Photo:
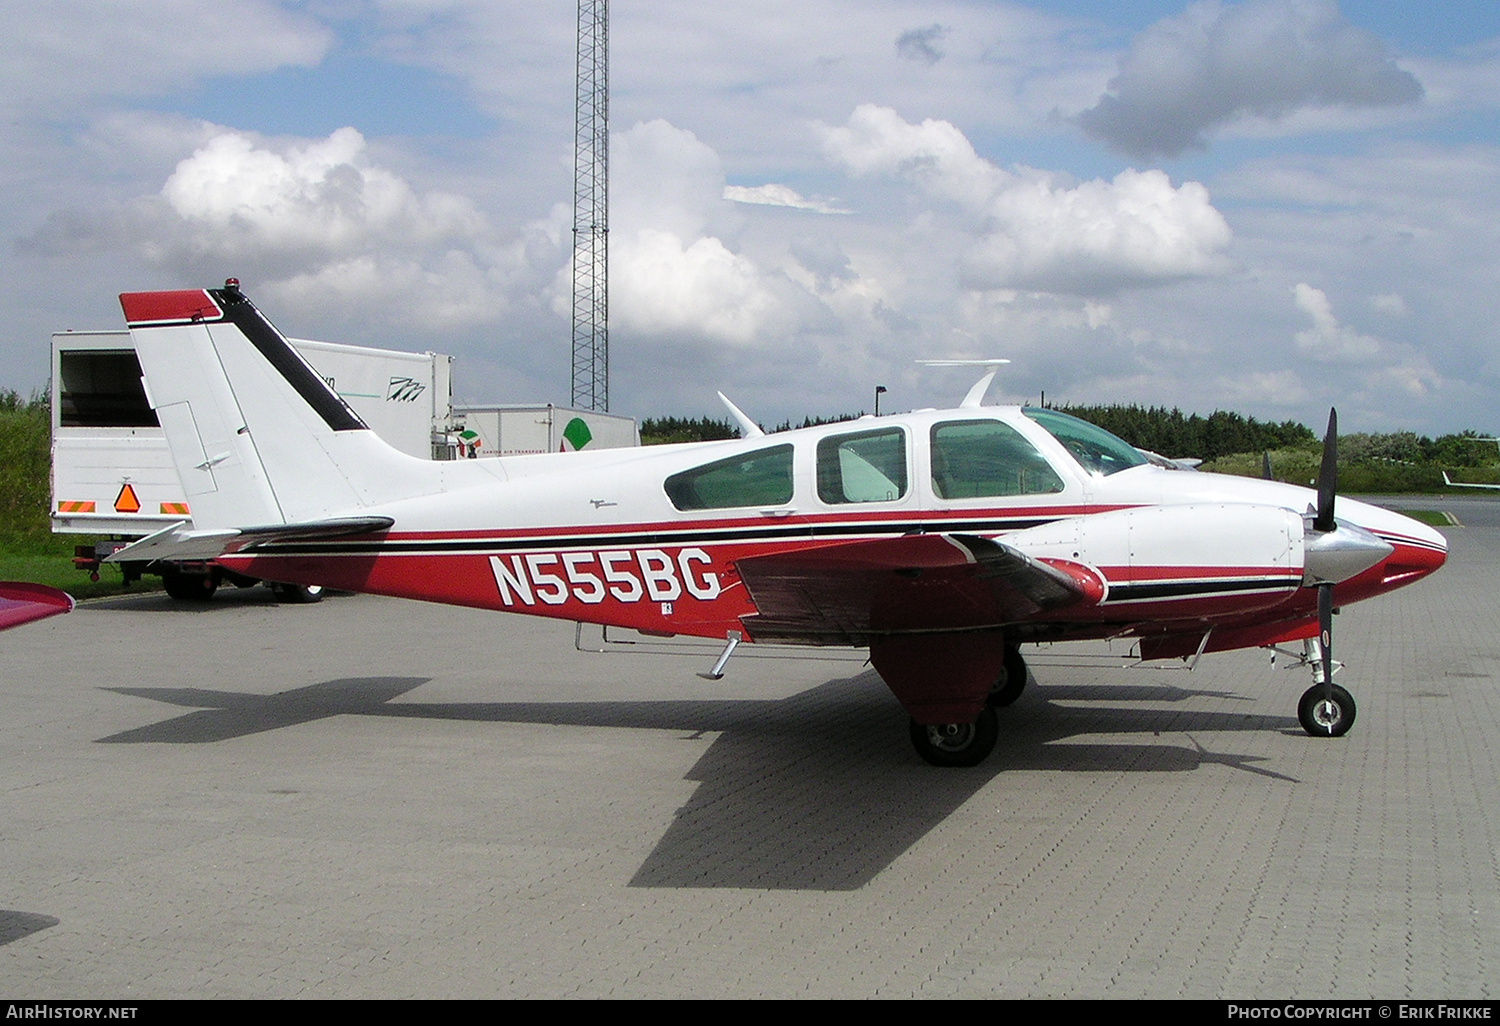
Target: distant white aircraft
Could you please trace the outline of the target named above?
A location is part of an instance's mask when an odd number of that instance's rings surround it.
[[[1300,722],[1311,735],[1340,736],[1356,716],[1352,696],[1332,681],[1333,609],[1425,578],[1446,561],[1446,542],[1435,530],[1393,512],[1343,499],[1335,520],[1335,416],[1331,416],[1318,489],[1154,466],[1141,452],[1100,428],[1049,409],[982,406],[993,366],[956,409],[907,413],[765,435],[744,415],[745,437],[731,441],[444,462],[417,461],[382,443],[230,280],[223,289],[121,295],[151,401],[163,427],[195,518],[119,550],[111,559],[211,558],[251,576],[704,638],[725,644],[708,677],[717,680],[740,641],[869,646],[873,666],[905,707],[917,753],[937,765],[975,765],[991,751],[998,734],[997,708],[1015,701],[1027,680],[1022,643],[1131,638],[1147,660],[1300,641],[1315,682],[1299,703]]]
[[[1451,479],[1445,470],[1443,476],[1446,485],[1452,487],[1459,487],[1485,489],[1500,489],[1500,484],[1471,483],[1461,482],[1456,482]],[[1487,438],[1475,438],[1476,441],[1484,441],[1500,443],[1500,438],[1489,437]]]

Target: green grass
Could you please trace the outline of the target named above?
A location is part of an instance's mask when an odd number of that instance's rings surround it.
[[[94,541],[90,537],[78,535],[60,535],[22,547],[8,546],[9,551],[0,551],[0,580],[36,583],[62,589],[78,600],[159,591],[162,587],[160,577],[148,576],[125,587],[121,571],[117,567],[107,564],[100,568],[98,582],[91,581],[87,572],[76,569],[71,562],[74,545]]]
[[[1447,527],[1454,526],[1454,520],[1446,513],[1435,510],[1400,510],[1401,514],[1425,524],[1436,527]]]

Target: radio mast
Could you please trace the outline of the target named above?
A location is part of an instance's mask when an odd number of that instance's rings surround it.
[[[609,410],[608,356],[608,0],[578,0],[575,139],[572,364],[572,405],[576,408],[603,411]]]

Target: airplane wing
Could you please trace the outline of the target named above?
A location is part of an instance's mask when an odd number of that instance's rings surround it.
[[[1485,489],[1500,489],[1500,484],[1472,483],[1452,481],[1448,474],[1445,470],[1443,476],[1445,484],[1450,487],[1459,487]]]
[[[1103,598],[1103,585],[1085,566],[1063,568],[1027,555],[1003,542],[968,535],[912,534],[899,537],[833,544],[815,549],[743,558],[735,564],[758,612],[743,619],[753,639],[815,644],[866,644],[871,636],[942,631],[960,631],[1023,621],[1040,612],[1082,602],[1096,602]]]
[[[72,597],[60,590],[37,584],[17,582],[0,582],[0,630],[70,611],[75,606]]]

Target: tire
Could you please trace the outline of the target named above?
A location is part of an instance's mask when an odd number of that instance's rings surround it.
[[[172,598],[180,601],[205,602],[211,599],[219,583],[212,573],[200,574],[192,574],[172,571],[161,574],[165,591]]]
[[[1345,689],[1335,684],[1330,690],[1321,684],[1315,684],[1305,692],[1299,702],[1298,715],[1303,728],[1309,735],[1317,737],[1340,737],[1348,732],[1356,717],[1356,706],[1352,695]]]
[[[986,704],[991,708],[1002,708],[1013,704],[1021,695],[1028,681],[1028,670],[1024,659],[1017,648],[1013,646],[1006,646],[1003,664],[1004,668],[1000,677],[986,699]]]
[[[319,585],[302,585],[278,583],[272,583],[271,587],[278,601],[293,604],[308,604],[320,602],[323,597],[325,588]]]
[[[998,720],[993,707],[985,706],[974,723],[942,724],[933,725],[921,724],[913,719],[910,723],[910,736],[917,753],[929,764],[941,767],[971,767],[977,765],[990,755],[998,739]]]

